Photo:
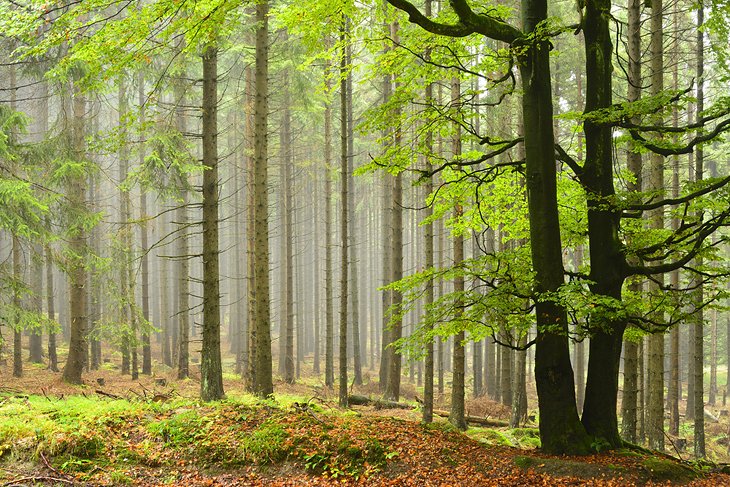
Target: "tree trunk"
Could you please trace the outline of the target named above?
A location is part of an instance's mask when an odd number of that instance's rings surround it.
[[[594,294],[620,300],[623,283],[626,276],[623,248],[619,235],[621,211],[609,204],[615,193],[613,182],[613,144],[611,128],[587,120],[584,126],[586,145],[586,160],[581,181],[588,196],[588,227],[591,270],[590,274],[591,290]],[[602,440],[612,447],[619,447],[623,444],[618,430],[617,405],[619,368],[623,335],[626,325],[625,320],[608,318],[600,311],[591,317],[594,323],[589,346],[589,359],[582,422],[589,435]],[[612,47],[607,15],[611,7],[610,0],[599,0],[586,5],[584,24],[586,63],[586,114],[612,105],[611,63]]]
[[[63,379],[67,382],[74,384],[82,384],[82,372],[85,365],[87,319],[86,312],[86,304],[87,298],[85,260],[86,253],[86,231],[83,222],[74,222],[69,230],[69,249],[72,256],[68,262],[69,284],[69,298],[70,330],[69,351],[63,373]],[[72,99],[73,110],[72,135],[72,147],[74,159],[81,162],[85,159],[85,128],[84,120],[86,109],[86,102],[78,86],[74,85]],[[74,177],[67,182],[66,194],[69,204],[73,209],[81,214],[86,213],[85,190],[86,177]]]
[[[624,340],[624,387],[622,399],[622,435],[625,440],[632,443],[637,443],[638,400],[643,391],[639,378],[640,348],[638,343]],[[629,0],[628,7],[628,78],[627,97],[629,102],[639,101],[641,94],[641,21],[640,17],[641,7],[641,0]],[[627,153],[627,163],[628,169],[634,176],[635,181],[629,181],[628,186],[629,191],[640,191],[642,186],[642,157],[640,152],[632,150],[634,145],[629,143],[629,149]],[[641,292],[641,282],[635,281],[629,284],[629,289],[636,294]],[[632,121],[638,124],[638,119]]]
[[[464,325],[459,322],[462,315],[461,298],[457,298],[453,320],[457,323],[457,329],[461,330],[454,336],[454,343],[452,361],[452,376],[451,405],[449,417],[449,422],[454,425],[457,429],[466,430],[467,426],[465,418],[465,370],[466,366],[465,353],[465,336]],[[464,239],[463,235],[457,235],[454,239],[453,247],[454,265],[458,267],[464,260]],[[454,77],[451,81],[451,103],[453,108],[458,110],[460,106],[461,87],[459,77]],[[454,133],[452,137],[452,156],[456,159],[462,155],[461,132],[459,124],[454,124]],[[464,276],[459,274],[454,278],[454,293],[463,293],[465,288]],[[455,221],[461,220],[463,214],[462,201],[455,201]]]
[[[526,422],[528,409],[526,383],[526,350],[518,350],[514,352],[515,356],[515,368],[514,373],[512,407],[511,411],[510,424],[510,428],[517,428]],[[519,339],[519,347],[525,347],[527,343],[527,335],[522,335]]]
[[[325,103],[324,124],[325,139],[324,156],[324,184],[325,210],[324,214],[325,224],[325,386],[334,388],[334,331],[333,264],[332,249],[333,245],[332,238],[333,230],[332,199],[332,156],[331,152],[332,140],[332,109],[331,104],[328,99]],[[328,68],[325,73],[325,82],[326,90],[329,94],[331,89],[330,85]]]
[[[704,394],[704,319],[702,305],[704,297],[701,274],[694,277],[697,284],[693,297],[695,305],[694,329],[694,453],[696,458],[705,458]],[[703,115],[704,103],[704,2],[700,0],[697,12],[697,24],[696,53],[697,105],[696,116],[699,121]],[[702,181],[704,174],[704,152],[702,146],[697,147],[695,161],[695,182]],[[697,257],[694,263],[694,268],[701,269],[703,265],[702,257]],[[661,0],[653,0],[657,2],[661,5]]]
[[[348,145],[347,140],[348,132],[347,75],[348,69],[345,43],[349,41],[349,21],[348,17],[343,17],[342,22],[340,39],[342,52],[340,54],[340,104],[341,110],[340,139],[341,203],[340,226],[341,250],[340,281],[339,324],[339,403],[341,407],[348,407],[347,349],[348,285],[348,228],[347,224],[348,216]]]
[[[394,207],[393,196],[393,183],[390,174],[386,172],[383,176],[382,211],[381,225],[382,230],[381,241],[383,246],[382,253],[382,287],[391,284],[393,272],[392,243],[394,229],[392,227]],[[382,290],[382,312],[381,356],[379,374],[379,390],[385,394],[388,388],[390,365],[393,356],[392,349],[387,347],[392,343],[389,311],[393,302],[393,292],[389,290]],[[392,76],[388,73],[383,78],[382,94],[383,98],[383,104],[387,104],[392,96]],[[388,129],[383,132],[383,140],[389,141],[392,135]],[[386,37],[391,35],[391,27],[388,23],[384,27]],[[386,44],[384,51],[386,56],[390,46]],[[383,150],[387,151],[389,142],[385,142]]]
[[[181,202],[175,211],[175,215],[177,227],[176,237],[177,247],[177,258],[175,274],[177,297],[177,309],[173,311],[176,317],[177,343],[176,353],[177,361],[177,376],[179,380],[189,377],[189,341],[190,323],[189,280],[190,270],[189,266],[188,227],[188,215],[187,208],[189,201],[188,188],[188,182],[186,177],[182,177],[179,183]],[[185,87],[182,81],[178,81],[175,86],[176,116],[176,128],[180,134],[185,134],[187,130],[187,124],[184,108],[186,98]]]
[[[256,48],[254,130],[254,181],[253,188],[255,205],[254,214],[254,269],[255,289],[254,293],[255,319],[251,328],[253,336],[251,341],[254,346],[254,359],[250,365],[253,370],[253,384],[252,391],[259,396],[265,397],[273,393],[270,327],[269,294],[268,204],[267,187],[268,123],[268,20],[269,2],[263,1],[256,5]]]
[[[349,266],[350,270],[350,280],[351,313],[352,329],[353,371],[354,377],[352,382],[356,385],[363,385],[362,374],[361,329],[359,308],[360,304],[359,287],[359,267],[357,255],[358,243],[356,229],[356,212],[354,174],[354,138],[352,90],[352,72],[350,68],[347,74],[346,80],[347,89],[346,93],[347,101],[347,123],[348,183],[349,188],[348,195],[348,225],[349,245],[351,250]],[[348,41],[345,49],[346,63],[349,67],[352,62],[352,44]]]
[[[140,188],[140,230],[141,274],[141,295],[142,315],[145,322],[141,329],[143,361],[142,359],[142,374],[147,375],[151,375],[152,369],[152,365],[150,335],[150,302],[149,279],[150,270],[149,267],[149,251],[147,217],[147,200],[145,188]],[[144,76],[140,70],[138,78],[138,88],[139,114],[140,124],[144,127],[145,121],[145,93]],[[144,164],[145,156],[144,144],[142,143],[139,150],[139,161],[141,167]]]
[[[662,333],[649,335],[648,389],[647,420],[647,433],[650,447],[660,451],[664,451],[664,337]],[[652,84],[651,88],[652,96],[660,93],[664,88],[663,71],[664,67],[663,56],[663,28],[662,23],[664,15],[662,0],[651,0],[652,11],[651,18],[651,48]],[[664,187],[664,158],[660,155],[654,153],[651,157],[651,167],[647,190],[652,191],[662,191]],[[649,227],[656,229],[664,228],[663,215],[663,207],[651,212],[649,216]],[[658,290],[658,282],[650,282],[649,286],[650,290]],[[655,122],[661,126],[661,115],[657,115]],[[663,281],[662,276],[655,276],[659,283]],[[663,321],[663,316],[657,316],[658,321]]]
[[[45,250],[46,280],[46,293],[47,311],[48,317],[52,320],[56,320],[55,306],[54,285],[53,258],[50,245],[46,243]],[[59,372],[56,341],[56,335],[55,331],[50,331],[48,339],[48,355],[49,361],[48,368],[54,372]],[[50,231],[50,221],[46,218],[46,226]]]
[[[531,253],[535,276],[535,290],[538,294],[555,292],[564,282],[560,233],[558,217],[550,77],[549,48],[544,41],[527,48],[520,60],[520,70],[523,87],[523,109],[525,136],[526,178],[530,224]],[[540,416],[540,433],[543,450],[552,454],[571,453],[587,453],[590,449],[590,440],[578,417],[576,406],[573,372],[570,362],[567,334],[567,316],[564,308],[551,300],[538,300],[536,304],[537,328],[535,368]],[[523,30],[531,33],[547,16],[547,0],[522,0]]]
[[[222,374],[220,334],[219,222],[218,218],[219,208],[217,107],[218,103],[217,78],[217,46],[207,45],[202,56],[203,70],[202,143],[203,147],[203,163],[204,167],[202,191],[203,233],[203,316],[201,362],[201,400],[206,401],[221,400],[224,396]]]
[[[291,385],[295,382],[294,344],[294,276],[295,268],[294,264],[293,233],[293,192],[291,146],[291,118],[289,84],[289,73],[285,70],[282,76],[283,106],[280,140],[281,156],[282,201],[281,216],[283,220],[282,231],[282,258],[281,269],[283,277],[281,281],[282,290],[281,297],[281,321],[283,325],[283,336],[280,335],[280,362],[279,369],[283,372],[284,380]]]
[[[43,309],[43,258],[41,248],[37,245],[33,245],[31,252],[31,259],[32,263],[31,270],[31,286],[33,295],[32,302],[32,310],[40,316]],[[39,364],[43,363],[42,328],[40,327],[34,327],[30,330],[29,353],[29,360],[33,363]]]
[[[17,286],[13,292],[13,307],[16,314],[12,324],[13,332],[13,376],[19,378],[23,376],[22,339],[22,328],[23,324],[20,318],[20,313],[22,306],[19,284],[23,282],[23,274],[21,266],[22,256],[21,242],[17,235],[12,234],[12,252],[13,278]]]

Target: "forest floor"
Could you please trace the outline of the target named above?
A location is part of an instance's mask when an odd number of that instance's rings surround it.
[[[275,400],[261,401],[242,393],[240,381],[227,375],[228,400],[205,405],[196,400],[199,386],[195,379],[174,382],[171,377],[142,377],[136,381],[121,377],[117,371],[105,370],[88,374],[86,386],[76,387],[62,383],[58,374],[30,366],[23,379],[13,379],[7,370],[0,371],[0,484],[5,485],[138,485],[142,486],[333,485],[413,486],[444,485],[503,486],[572,485],[613,486],[654,485],[730,486],[730,477],[717,465],[692,463],[640,450],[624,450],[583,457],[547,456],[535,449],[539,442],[535,428],[470,428],[466,434],[454,430],[443,418],[428,427],[420,423],[418,408],[403,410],[376,410],[372,407],[356,407],[346,411],[338,408],[334,397],[327,390],[312,384],[278,385]],[[504,407],[485,400],[470,402],[470,414],[497,419],[508,414]],[[375,386],[364,386],[358,393],[376,395]]]

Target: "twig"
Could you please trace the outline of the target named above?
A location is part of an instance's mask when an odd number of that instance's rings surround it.
[[[41,459],[46,467],[52,472],[57,475],[61,477],[65,477],[67,475],[55,468],[51,465],[41,450],[40,455]]]
[[[672,445],[673,448],[677,454],[678,458],[683,462],[685,461],[682,457],[678,449],[677,448],[675,443],[669,435],[662,429],[662,431],[664,435]]]
[[[34,476],[32,477],[24,477],[17,479],[13,480],[3,484],[3,487],[8,487],[22,484],[28,482],[61,482],[70,485],[75,485],[75,482],[67,479],[47,476]]]

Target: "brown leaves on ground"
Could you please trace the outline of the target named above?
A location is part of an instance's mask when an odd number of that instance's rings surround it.
[[[160,452],[161,467],[134,466],[124,472],[134,485],[225,486],[300,486],[357,485],[380,486],[612,486],[653,485],[730,486],[730,476],[718,473],[697,477],[697,473],[668,458],[633,452],[604,453],[586,457],[555,457],[509,447],[485,445],[453,430],[445,424],[427,426],[411,421],[358,414],[329,413],[305,408],[289,411],[263,409],[242,416],[240,409],[225,407],[215,415],[217,423],[209,433],[216,435],[216,439],[206,438],[200,440],[220,444],[219,455],[226,455],[223,444],[235,451],[235,440],[243,430],[253,435],[265,424],[281,426],[286,435],[280,449],[270,458],[251,458],[257,465],[224,470],[192,445],[191,456],[176,459],[174,451]],[[144,441],[138,434],[136,441]],[[110,478],[103,483],[114,483]]]

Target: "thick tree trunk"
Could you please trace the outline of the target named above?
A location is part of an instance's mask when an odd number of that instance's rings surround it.
[[[615,194],[613,183],[613,144],[611,128],[586,121],[584,128],[586,140],[586,158],[582,181],[588,197],[588,230],[589,234],[592,292],[597,295],[619,300],[625,276],[625,263],[622,243],[618,234],[621,212],[612,207],[610,200]],[[619,368],[623,335],[626,325],[626,321],[607,318],[605,313],[599,312],[592,316],[595,328],[592,332],[589,348],[589,359],[582,421],[589,435],[602,440],[612,447],[620,447],[622,443],[618,428],[617,408]],[[598,0],[586,6],[584,23],[586,61],[586,113],[612,106],[611,64],[612,47],[608,21],[611,5],[609,0]]]
[[[520,60],[520,69],[523,86],[523,105],[526,163],[526,182],[530,220],[531,253],[535,276],[535,289],[538,294],[555,292],[564,282],[560,233],[558,217],[550,77],[549,50],[547,43],[541,42],[527,48]],[[576,406],[573,372],[570,362],[567,334],[567,317],[564,308],[549,300],[538,300],[536,304],[537,328],[535,368],[540,416],[540,432],[543,450],[550,453],[587,453],[590,449],[590,440],[578,417]],[[522,0],[523,30],[531,33],[547,16],[547,0]]]

